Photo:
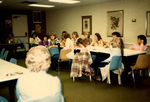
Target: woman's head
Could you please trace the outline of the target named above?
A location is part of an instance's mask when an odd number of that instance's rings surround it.
[[[78,32],[74,31],[72,34],[72,38],[78,38],[79,37]]]
[[[52,40],[56,39],[56,34],[54,33],[53,32],[50,36],[51,41]]]
[[[84,32],[84,37],[85,39],[90,38],[90,34],[88,32]]]
[[[82,46],[86,47],[86,46],[83,39],[81,38],[79,38],[76,43],[76,45],[80,46],[81,48]]]
[[[140,43],[141,43],[142,39],[143,40],[143,44],[146,45],[147,44],[147,40],[145,36],[143,35],[138,35],[137,38],[137,42]]]
[[[95,33],[95,37],[94,35],[95,40],[99,41],[100,40],[102,39],[99,33]]]
[[[47,35],[43,35],[42,37],[42,41],[47,41],[48,37]]]
[[[31,37],[33,38],[37,37],[37,33],[35,32],[33,32]]]
[[[69,33],[65,33],[63,37],[64,37],[64,39],[70,38],[70,34]]]
[[[9,38],[13,38],[14,36],[15,35],[11,33],[7,36],[9,36]]]
[[[112,34],[113,38],[120,37],[121,37],[120,33],[118,32],[113,32]]]
[[[49,52],[47,48],[43,46],[35,46],[37,47],[33,47],[28,51],[25,62],[28,69],[32,71],[38,72],[42,70],[47,71],[50,66],[51,62],[50,56]]]

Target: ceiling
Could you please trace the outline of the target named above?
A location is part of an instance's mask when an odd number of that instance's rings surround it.
[[[0,4],[0,9],[4,9],[19,10],[17,9],[22,10],[40,10],[44,11],[58,9],[68,8],[72,7],[83,6],[88,5],[101,3],[113,1],[119,1],[117,0],[77,0],[82,2],[75,4],[68,4],[58,3],[50,2],[47,0],[0,0],[4,2]],[[55,5],[55,7],[51,8],[46,8],[32,7],[28,6],[28,3],[21,3],[25,1],[28,2],[33,2],[37,4],[53,5]]]

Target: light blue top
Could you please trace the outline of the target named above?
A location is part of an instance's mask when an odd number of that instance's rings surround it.
[[[45,71],[41,71],[39,72],[30,72],[20,76],[18,79],[16,87],[16,94],[18,101],[19,102],[27,102],[36,100],[41,99],[45,97],[61,94],[61,83],[59,78],[46,73]]]

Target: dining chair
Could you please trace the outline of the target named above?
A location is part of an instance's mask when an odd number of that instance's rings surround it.
[[[3,54],[4,54],[5,49],[4,47],[1,51],[0,56],[1,60],[3,58]]]
[[[55,54],[59,54],[59,50],[58,47],[51,47],[49,50],[51,56],[52,58]]]
[[[17,64],[17,59],[13,58],[11,58],[10,61],[11,63],[16,64]]]
[[[136,65],[130,66],[132,70],[132,75],[134,86],[135,89],[136,87],[135,82],[135,78],[134,71],[142,70],[147,69],[148,69],[148,71],[150,70],[148,68],[150,67],[150,55],[138,55],[138,57],[135,64]]]
[[[58,74],[60,74],[60,62],[68,62],[68,64],[70,60],[66,55],[71,52],[71,49],[65,50],[66,49],[62,49],[61,48],[59,57],[58,62]]]
[[[17,42],[18,43],[20,43],[20,46],[17,46],[17,50],[15,51],[19,52],[23,52],[23,56],[25,56],[26,48],[25,49],[25,44],[23,40],[18,39]]]
[[[7,60],[8,55],[9,51],[7,50],[6,50],[3,55],[2,59],[5,60]]]
[[[121,85],[121,73],[122,73],[124,68],[122,64],[122,57],[120,56],[113,56],[110,62],[111,63],[105,66],[106,67],[100,68],[100,69],[102,76],[102,78],[105,77],[103,80],[107,78],[107,82],[110,86],[111,82],[110,74],[111,70],[114,74],[118,74],[118,84]]]
[[[0,102],[8,102],[4,97],[0,96]]]

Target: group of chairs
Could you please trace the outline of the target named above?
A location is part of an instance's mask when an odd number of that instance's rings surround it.
[[[110,84],[111,84],[111,80],[110,76],[111,74],[109,73],[113,72],[114,74],[118,74],[118,84],[121,85],[121,79],[122,71],[124,70],[120,70],[121,68],[124,69],[124,65],[122,63],[122,57],[120,56],[113,56],[111,62],[110,60],[109,72],[106,78],[107,79],[107,83]],[[135,82],[135,77],[134,72],[138,70],[143,70],[148,69],[149,74],[150,76],[150,55],[138,55],[137,61],[136,61],[135,65],[131,66],[130,66],[132,70],[132,76],[134,84],[134,87],[136,87]],[[57,47],[53,47],[49,50],[52,58],[55,54],[59,54],[58,64],[58,74],[60,74],[60,64],[59,64],[60,62],[64,62],[68,61],[69,63],[70,59],[65,55],[67,54],[71,51],[67,50],[66,51],[62,49],[62,51],[61,49],[59,53],[59,49]],[[89,73],[89,78],[91,82],[91,76]],[[103,68],[99,68],[100,71]],[[75,81],[74,77],[73,80],[74,81]]]

